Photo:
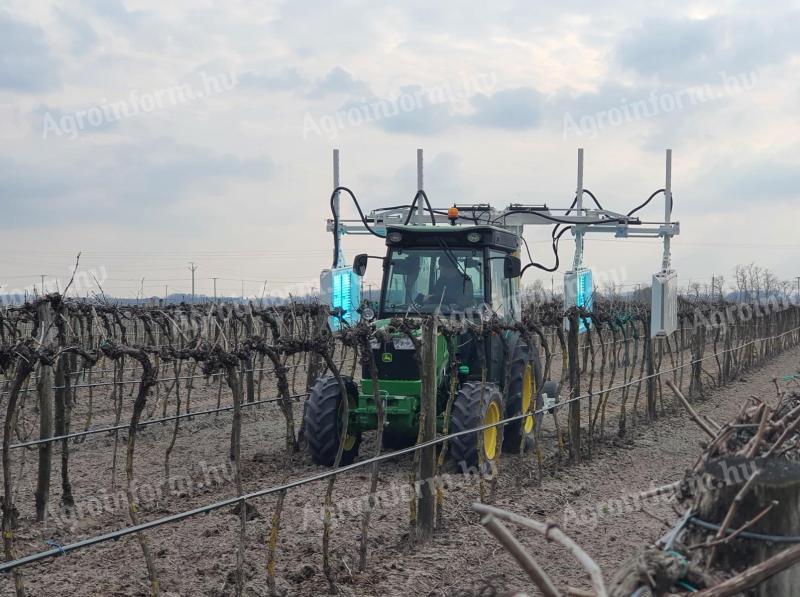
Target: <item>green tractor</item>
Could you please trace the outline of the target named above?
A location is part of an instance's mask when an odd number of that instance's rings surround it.
[[[508,324],[520,318],[519,289],[520,261],[518,257],[519,237],[511,231],[490,225],[455,226],[387,225],[380,300],[376,310],[364,309],[361,315],[378,327],[386,326],[393,317],[438,313],[443,317],[480,319],[495,315]],[[482,339],[466,332],[456,341],[457,389],[449,423],[449,433],[472,429],[541,408],[544,396],[557,397],[559,389],[554,382],[543,382],[538,350],[531,350],[517,333],[508,331]],[[371,372],[364,370],[360,382],[345,377],[347,396],[342,396],[338,382],[332,375],[319,378],[311,387],[305,413],[305,431],[312,460],[320,465],[333,466],[343,427],[343,400],[348,399],[349,417],[341,464],[350,464],[357,456],[362,435],[378,427]],[[383,448],[390,451],[415,444],[421,404],[421,379],[412,341],[406,336],[394,333],[386,343],[374,341],[371,347],[377,368],[378,392],[385,405]],[[478,445],[482,445],[484,463],[497,459],[501,451],[516,451],[540,423],[541,413],[481,431],[484,440],[479,444],[477,432],[452,438],[448,453],[462,468],[479,462]],[[437,427],[442,432],[451,381],[450,343],[440,334],[436,341]],[[368,255],[356,256],[352,270],[360,277],[365,273]],[[487,383],[482,390],[481,373],[485,361]]]

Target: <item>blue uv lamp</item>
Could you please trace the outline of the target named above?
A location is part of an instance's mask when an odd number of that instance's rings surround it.
[[[361,278],[354,273],[352,267],[341,267],[328,270],[323,270],[320,277],[320,298],[323,303],[328,305],[338,315],[333,315],[328,318],[330,330],[335,331],[345,325],[353,325],[359,321],[360,316],[357,310],[361,301]]]
[[[571,270],[564,273],[564,301],[565,309],[574,306],[584,309],[588,312],[592,312],[593,296],[593,287],[592,272],[590,268],[581,267],[576,270]],[[586,322],[581,318],[579,321],[579,333],[584,333],[587,329]],[[565,320],[565,329],[568,329],[568,320]]]

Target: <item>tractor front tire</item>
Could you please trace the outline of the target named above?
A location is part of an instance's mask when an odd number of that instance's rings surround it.
[[[503,416],[502,394],[496,384],[486,383],[482,390],[481,382],[467,382],[460,389],[454,400],[449,425],[449,429],[451,433],[472,429],[500,421]],[[454,461],[464,470],[479,463],[478,447],[482,445],[483,453],[482,458],[483,464],[487,465],[498,458],[501,450],[502,429],[500,425],[476,432],[468,433],[450,439],[450,454]],[[482,441],[479,445],[478,434],[482,434]]]
[[[505,417],[507,418],[538,410],[542,408],[541,387],[541,366],[537,351],[530,351],[523,342],[519,341],[513,349],[508,390],[506,397]],[[504,433],[503,450],[514,454],[519,451],[523,437],[528,438],[533,431],[541,424],[543,413],[539,413],[510,422],[506,425]]]
[[[318,379],[311,387],[305,410],[305,428],[308,447],[313,461],[317,464],[330,467],[334,465],[340,442],[344,410],[340,387],[335,376],[326,376]],[[361,438],[359,434],[348,431],[339,466],[351,464],[357,456]],[[347,390],[349,408],[354,408],[357,402],[357,387],[349,376],[341,376]]]

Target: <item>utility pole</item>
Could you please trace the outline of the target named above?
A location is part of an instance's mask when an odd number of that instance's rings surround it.
[[[800,276],[798,276],[795,278],[797,282],[797,292],[798,300],[800,300]]]
[[[259,303],[263,307],[263,303],[264,297],[266,293],[267,285],[268,281],[266,280],[265,279],[264,284],[262,290],[261,297]]]
[[[165,293],[164,298],[166,304],[168,300],[168,285],[165,285]]]
[[[40,274],[41,280],[41,293],[43,297],[45,294],[44,288],[45,278],[46,275],[42,274],[41,276]]]
[[[241,283],[241,291],[242,303],[246,302],[245,301],[244,282],[244,280],[242,280]]]
[[[218,277],[214,277],[212,278],[213,282],[213,291],[214,301],[216,304],[217,300],[217,283]]]
[[[191,298],[191,302],[194,303],[195,301],[195,273],[198,268],[193,262],[189,262],[190,264],[190,269],[192,276]]]

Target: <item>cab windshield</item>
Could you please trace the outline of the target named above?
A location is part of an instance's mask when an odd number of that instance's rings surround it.
[[[381,311],[386,314],[413,312],[432,313],[438,309],[444,313],[480,307],[484,301],[483,253],[481,249],[451,249],[445,247],[437,249],[395,249],[390,253],[387,279]]]

